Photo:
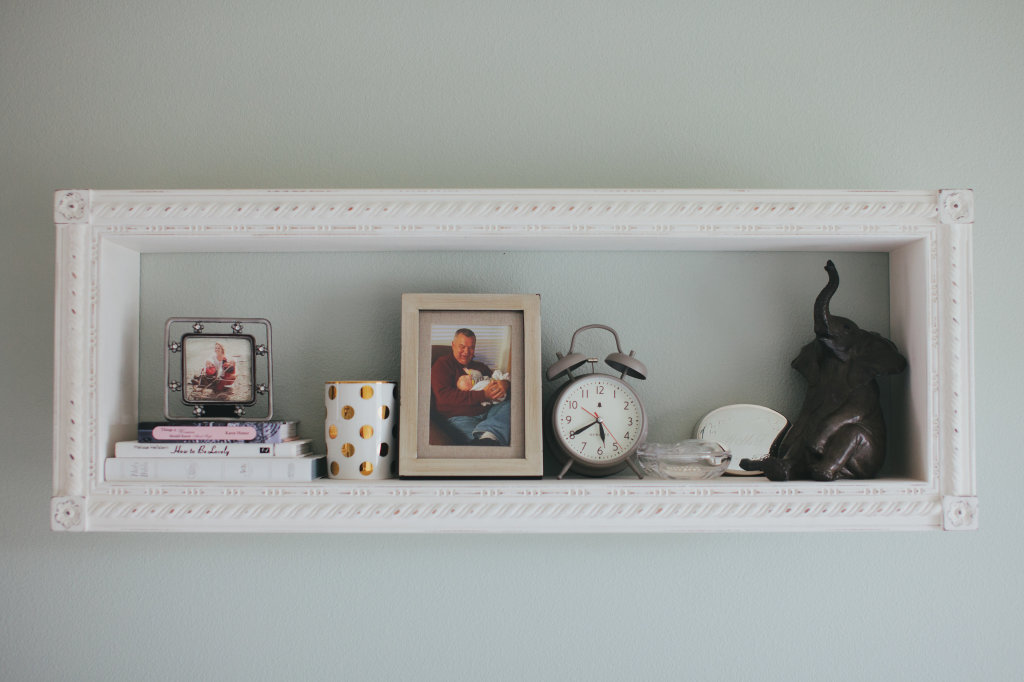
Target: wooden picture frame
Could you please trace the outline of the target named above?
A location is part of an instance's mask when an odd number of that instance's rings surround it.
[[[399,477],[541,477],[543,473],[540,346],[540,296],[535,294],[405,294],[402,298],[402,349],[399,466]],[[485,393],[488,377],[501,388],[497,400]],[[456,377],[464,379],[460,388],[454,385]],[[453,345],[459,346],[459,357],[454,354]]]

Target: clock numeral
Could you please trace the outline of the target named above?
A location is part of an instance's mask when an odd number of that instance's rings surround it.
[[[595,387],[595,392],[599,395],[603,395],[605,392],[605,388],[606,387],[599,385]]]
[[[628,419],[627,426],[633,426],[633,417],[629,417]]]
[[[596,453],[599,457],[600,456],[604,454],[604,450],[602,447],[598,447]]]
[[[571,415],[566,415],[562,417],[562,420],[566,423],[571,423],[572,419]]]
[[[578,409],[578,402],[575,400],[573,400],[568,402],[568,404],[569,408],[574,409]]]

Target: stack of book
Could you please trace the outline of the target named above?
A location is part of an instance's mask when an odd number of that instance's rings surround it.
[[[104,465],[105,480],[112,482],[276,482],[309,481],[325,476],[326,456],[312,454],[312,439],[299,439],[296,421],[239,421],[229,422],[140,422],[137,441],[116,442],[114,457],[106,459]]]

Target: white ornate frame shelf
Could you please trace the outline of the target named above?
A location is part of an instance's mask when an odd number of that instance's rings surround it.
[[[797,191],[477,190],[461,191],[69,191],[56,192],[57,243],[52,528],[67,531],[111,530],[350,532],[598,532],[972,529],[977,526],[973,409],[971,233],[974,195],[968,190],[893,192]],[[104,482],[102,462],[116,440],[132,439],[137,423],[140,254],[146,252],[247,251],[388,251],[425,250],[557,250],[878,251],[890,254],[890,333],[915,369],[893,389],[894,422],[902,424],[893,444],[909,464],[908,478],[830,483],[772,483],[762,479],[721,479],[703,482],[674,482],[626,479],[511,481],[319,481],[309,484],[117,484]]]

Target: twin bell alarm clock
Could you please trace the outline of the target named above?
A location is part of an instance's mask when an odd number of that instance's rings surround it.
[[[631,458],[647,436],[647,422],[644,407],[637,393],[625,380],[627,376],[639,380],[646,379],[647,369],[631,352],[623,354],[616,330],[604,325],[592,324],[578,328],[573,334],[568,352],[564,355],[556,352],[558,360],[546,370],[547,380],[555,380],[565,376],[569,381],[556,393],[551,412],[552,438],[556,446],[556,454],[565,463],[558,476],[560,480],[570,471],[591,476],[604,476],[618,472],[628,466],[642,479],[642,474]],[[592,329],[600,329],[612,333],[617,350],[607,356],[604,362],[620,376],[596,372],[597,359],[575,352],[576,339],[580,333]],[[590,364],[590,372],[575,377],[572,372],[585,364]]]

